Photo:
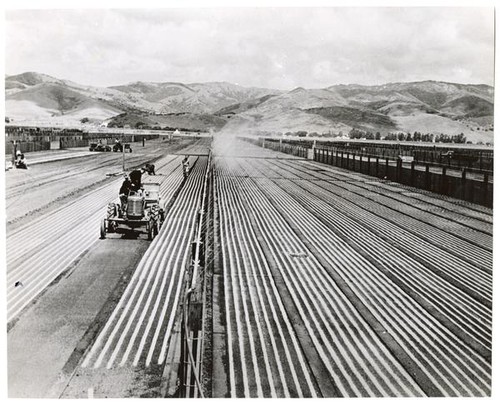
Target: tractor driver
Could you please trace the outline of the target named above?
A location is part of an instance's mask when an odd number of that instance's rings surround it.
[[[129,193],[130,192],[132,188],[132,184],[130,180],[128,175],[124,174],[124,180],[121,187],[119,191],[119,195],[122,208],[125,209],[126,204]]]

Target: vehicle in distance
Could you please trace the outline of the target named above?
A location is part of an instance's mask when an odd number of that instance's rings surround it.
[[[111,147],[110,146],[96,143],[91,143],[89,147],[89,151],[105,152],[109,152],[111,151]]]
[[[131,147],[129,143],[122,145],[121,142],[118,142],[113,145],[113,152],[123,152],[123,147],[126,153],[127,151],[131,153],[132,151]]]

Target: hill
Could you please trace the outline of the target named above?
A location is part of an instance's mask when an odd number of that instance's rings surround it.
[[[245,108],[238,104],[227,107],[222,111],[228,116],[232,112],[234,116],[223,129],[232,132],[280,132],[284,133],[290,129],[321,133],[340,133],[347,134],[352,128],[385,134],[389,132],[414,132],[456,134],[462,133],[472,142],[493,142],[493,88],[485,85],[467,85],[439,82],[425,81],[409,83],[392,83],[379,86],[337,85],[322,89],[311,89],[297,88],[289,92],[248,103]]]
[[[348,85],[335,85],[321,89],[296,88],[290,91],[241,86],[225,82],[193,83],[164,82],[156,83],[141,81],[107,88],[83,85],[34,72],[5,77],[6,95],[6,116],[20,123],[34,123],[38,125],[79,124],[82,118],[87,118],[90,125],[98,125],[103,122],[134,127],[141,123],[153,127],[180,127],[193,130],[220,129],[233,133],[264,133],[271,134],[302,131],[336,134],[346,134],[353,128],[374,132],[421,132],[444,133],[452,135],[462,133],[472,142],[493,142],[493,88],[485,85],[471,85],[429,81],[405,83],[390,83],[376,86]]]
[[[130,115],[126,120],[123,115],[115,123],[125,122],[133,127],[140,122],[149,122],[154,125],[190,128],[196,130],[210,128],[217,129],[224,125],[226,121],[213,113],[227,106],[267,95],[271,90],[256,88],[248,88],[223,82],[185,84],[172,82],[158,83],[137,82],[123,85],[104,88],[83,85],[34,72],[27,72],[22,74],[5,77],[6,93],[6,116],[19,124],[44,125],[78,125],[80,119],[86,117],[91,125],[107,122],[116,116],[124,113]],[[152,119],[144,119],[144,114],[151,115]]]
[[[124,113],[111,118],[107,123],[107,127],[117,127],[121,128],[127,126],[131,128],[145,128],[176,130],[174,129],[206,132],[213,130],[220,130],[226,123],[225,119],[209,114],[177,113],[164,114],[160,115],[129,113]]]

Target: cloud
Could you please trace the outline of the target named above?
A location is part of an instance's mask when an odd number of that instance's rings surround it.
[[[183,9],[127,10],[100,9],[58,10],[7,10],[6,15],[6,73],[13,74],[28,71],[37,71],[84,84],[105,85],[121,84],[133,81],[179,81],[184,82],[227,81],[243,85],[289,89],[295,87],[321,88],[340,83],[378,84],[388,82],[428,79],[493,84],[493,8],[190,8]]]

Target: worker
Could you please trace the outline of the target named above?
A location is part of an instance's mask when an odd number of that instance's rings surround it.
[[[136,192],[140,190],[142,186],[141,181],[143,170],[137,170],[137,169],[130,172],[129,176],[131,184],[130,192],[131,191],[132,191]]]
[[[24,154],[22,153],[20,153],[17,158],[15,166],[19,169],[27,169],[27,166]]]
[[[150,175],[155,175],[155,166],[156,165],[147,163],[142,170],[144,171],[142,172],[146,172]]]
[[[190,156],[186,155],[182,162],[183,174],[184,178],[187,178],[189,173],[189,157]]]
[[[128,196],[132,186],[129,176],[125,174],[124,176],[124,180],[121,187],[119,191],[119,195],[122,208],[123,209],[125,209],[127,201]]]

